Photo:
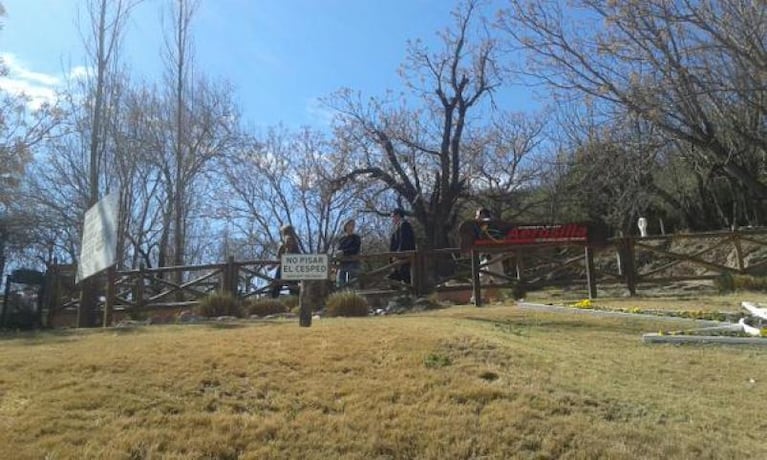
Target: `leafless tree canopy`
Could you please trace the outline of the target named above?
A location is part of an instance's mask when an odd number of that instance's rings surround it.
[[[668,137],[692,146],[687,153],[712,166],[762,198],[767,197],[767,186],[762,178],[763,164],[754,165],[754,160],[765,147],[764,111],[767,11],[762,3],[748,0],[663,0],[635,1],[583,0],[572,2],[512,0],[510,8],[501,16],[500,26],[514,42],[527,50],[530,58],[526,68],[529,74],[546,82],[566,96],[598,101],[620,113],[624,109],[640,116],[664,131]]]
[[[497,44],[484,26],[477,1],[462,2],[453,12],[453,24],[441,34],[442,48],[434,53],[418,41],[409,43],[407,57],[400,73],[417,102],[392,96],[366,101],[350,90],[340,92],[330,103],[340,111],[335,133],[354,154],[359,166],[339,179],[346,181],[362,176],[375,179],[379,186],[393,192],[398,200],[405,201],[424,230],[424,246],[429,247],[448,247],[447,235],[458,219],[458,201],[467,194],[473,157],[479,154],[480,146],[466,147],[470,138],[477,141],[480,137],[466,131],[480,127],[480,121],[471,115],[490,106],[492,93],[501,85],[503,74],[498,61]]]

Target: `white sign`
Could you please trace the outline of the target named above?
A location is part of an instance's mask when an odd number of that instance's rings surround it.
[[[78,266],[78,280],[83,280],[103,270],[116,263],[118,221],[119,211],[119,195],[116,191],[103,198],[86,212],[85,216],[80,258]]]
[[[317,280],[328,279],[329,265],[327,254],[283,254],[281,257],[281,278],[285,280]]]

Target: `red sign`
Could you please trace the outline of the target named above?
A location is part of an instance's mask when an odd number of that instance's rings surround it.
[[[588,237],[588,227],[582,224],[570,223],[571,224],[553,225],[525,225],[512,228],[501,242],[505,244],[523,244],[549,242],[586,242]],[[495,241],[479,239],[474,244],[495,243]]]
[[[579,243],[583,244],[599,242],[604,239],[603,232],[598,230],[593,224],[585,223],[545,224],[530,224],[516,225],[501,221],[466,221],[459,229],[461,236],[461,247],[465,250],[471,247],[483,247],[549,243]]]

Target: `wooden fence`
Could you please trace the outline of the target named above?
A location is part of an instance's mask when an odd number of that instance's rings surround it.
[[[456,248],[426,251],[366,254],[345,260],[358,260],[362,268],[358,278],[353,281],[351,287],[366,295],[405,292],[418,295],[434,292],[478,290],[484,288],[510,288],[523,283],[528,290],[551,286],[579,286],[585,288],[591,297],[597,297],[599,286],[624,286],[632,296],[645,287],[681,281],[712,280],[725,273],[760,275],[767,272],[767,228],[716,232],[675,234],[662,236],[614,238],[599,246],[548,244],[531,244],[493,250],[493,262],[481,262]],[[112,312],[134,313],[146,310],[168,309],[178,310],[190,307],[212,292],[225,292],[242,299],[268,296],[273,283],[272,268],[279,262],[275,260],[238,261],[230,258],[223,263],[128,270],[109,270],[99,282],[104,288],[99,302],[105,324],[112,324]],[[78,308],[79,295],[65,279],[74,270],[52,267],[48,285],[48,313],[52,316]],[[411,264],[412,284],[389,280],[386,275],[403,262]],[[504,272],[493,271],[490,266],[499,260],[503,262]],[[48,324],[56,323],[49,318]]]

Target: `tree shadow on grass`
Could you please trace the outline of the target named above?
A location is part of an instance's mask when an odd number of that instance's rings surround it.
[[[133,327],[90,328],[37,329],[35,330],[4,330],[0,331],[0,343],[5,342],[17,342],[32,346],[37,345],[47,345],[72,342],[91,335],[98,334],[131,335],[146,332],[144,326],[137,326]]]

